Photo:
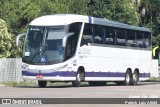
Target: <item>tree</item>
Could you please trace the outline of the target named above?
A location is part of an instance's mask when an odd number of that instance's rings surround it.
[[[69,13],[78,14],[85,15],[89,15],[88,12],[89,8],[88,7],[88,3],[91,1],[89,0],[72,0],[71,4],[69,6]]]
[[[12,45],[11,44],[12,40],[11,42],[11,34],[8,33],[7,25],[6,24],[4,20],[0,19],[0,58],[7,57],[9,57],[11,54],[10,50]]]
[[[138,3],[133,0],[0,0],[0,18],[6,21],[5,27],[6,26],[7,26],[9,34],[12,34],[11,39],[12,37],[12,48],[10,48],[11,52],[11,57],[16,57],[14,56],[21,54],[16,52],[15,49],[15,41],[16,35],[20,34],[21,33],[26,32],[28,25],[32,20],[36,18],[44,15],[57,14],[79,14],[97,17],[109,19],[114,21],[118,21],[124,23],[132,25],[138,25],[147,27],[151,29],[153,37],[153,44],[157,44],[160,39],[160,30],[159,32],[160,26],[160,0],[138,0]],[[22,44],[21,42],[21,46],[22,48]]]
[[[155,46],[153,45],[158,45],[158,44],[160,40],[160,26],[159,28],[160,24],[160,0],[141,0],[141,3],[139,7],[139,12],[141,17],[140,18],[141,22],[140,20],[140,26],[145,26],[151,29],[153,37],[152,35],[152,45]]]
[[[139,15],[137,11],[136,10],[134,3],[133,4],[132,0],[128,1],[129,0],[91,0],[90,5],[90,14],[97,17],[107,18],[108,19],[121,22],[128,24],[134,25],[138,25],[139,23]]]

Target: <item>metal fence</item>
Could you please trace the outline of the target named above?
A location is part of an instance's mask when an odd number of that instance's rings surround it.
[[[22,59],[20,58],[1,58],[0,61],[0,83],[5,82],[11,81],[15,81],[18,82],[23,81],[21,74],[21,69]]]

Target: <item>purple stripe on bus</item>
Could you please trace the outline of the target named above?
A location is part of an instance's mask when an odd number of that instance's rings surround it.
[[[150,73],[141,73],[140,72],[139,77],[148,77],[149,78],[150,77]]]
[[[87,77],[125,77],[125,73],[115,72],[86,72],[85,75]]]
[[[22,75],[29,76],[35,76],[39,75],[48,76],[54,76],[69,77],[75,77],[77,73],[76,72],[64,71],[57,71],[49,73],[37,73],[26,71],[22,71]],[[85,77],[125,77],[125,73],[119,72],[85,72]],[[150,73],[140,73],[139,75],[140,79],[141,77],[148,78],[150,77]]]
[[[43,75],[44,76],[58,76],[71,77],[75,77],[76,76],[76,72],[71,72],[67,71],[69,72],[65,71],[56,72],[46,73],[37,73],[26,71],[22,71],[22,75],[31,76]]]
[[[92,23],[92,17],[90,16],[88,16],[89,20],[89,23]]]

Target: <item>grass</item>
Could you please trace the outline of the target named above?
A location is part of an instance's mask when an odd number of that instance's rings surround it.
[[[160,82],[160,77],[152,77],[148,80],[146,81],[148,82]]]
[[[10,81],[6,82],[0,83],[1,84],[5,86],[18,87],[22,87],[33,86],[37,86],[38,88],[38,84],[37,81],[27,81],[17,82],[13,81]],[[72,83],[70,82],[64,83],[66,82],[55,82],[53,83],[49,82],[48,81],[47,86],[62,86],[66,85],[64,86],[68,85],[72,85]],[[89,83],[85,82],[82,82],[82,85],[86,85]]]
[[[25,81],[19,82],[14,81],[10,81],[6,82],[0,83],[6,86],[18,87],[21,86],[33,86],[37,85],[36,82],[30,81]]]

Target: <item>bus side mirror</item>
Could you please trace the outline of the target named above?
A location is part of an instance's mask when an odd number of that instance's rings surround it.
[[[68,33],[63,39],[62,43],[62,47],[65,47],[67,43],[68,38],[73,35],[75,34],[72,32],[70,33]]]
[[[16,37],[16,45],[18,48],[19,43],[19,39],[26,34],[24,33],[20,34]]]

